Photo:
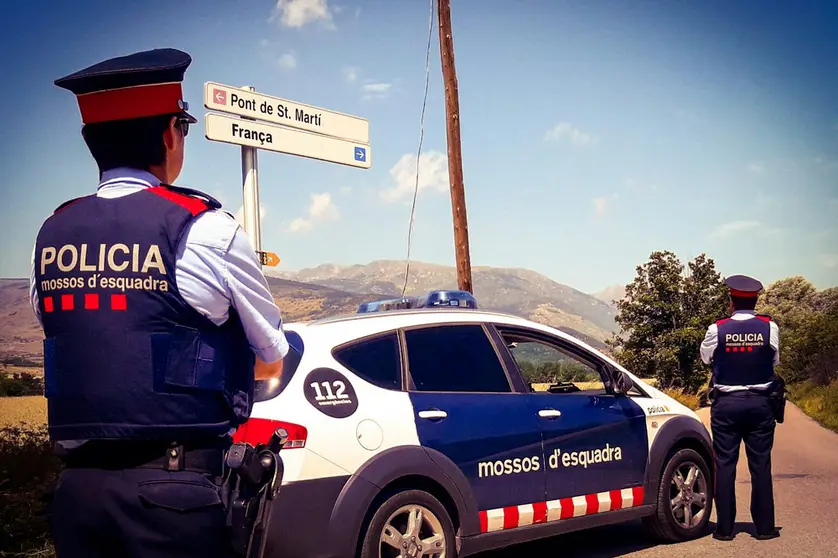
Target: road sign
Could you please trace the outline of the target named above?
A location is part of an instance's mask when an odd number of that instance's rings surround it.
[[[207,112],[205,116],[205,137],[210,140],[294,155],[366,169],[371,168],[371,151],[369,145],[344,140],[309,132]]]
[[[322,134],[367,145],[370,141],[368,120],[353,116],[284,99],[212,82],[205,82],[204,103],[206,108]]]
[[[272,252],[257,251],[260,261],[261,265],[273,267],[277,266],[280,262],[278,255]]]

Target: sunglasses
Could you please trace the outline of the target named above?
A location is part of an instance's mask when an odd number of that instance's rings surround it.
[[[180,129],[182,133],[183,137],[185,137],[189,134],[190,122],[185,118],[177,118],[176,123]]]

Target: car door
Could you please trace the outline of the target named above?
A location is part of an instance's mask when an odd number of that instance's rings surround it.
[[[413,404],[419,440],[423,446],[439,451],[456,464],[468,480],[480,510],[498,510],[505,507],[545,501],[545,470],[541,430],[535,408],[535,398],[532,394],[515,392],[495,346],[483,324],[468,323],[464,324],[439,324],[403,329],[410,398]],[[506,521],[501,513],[488,519],[491,523]]]
[[[498,325],[497,329],[520,374],[534,385],[537,402],[537,411],[545,454],[546,492],[548,501],[563,501],[555,509],[565,518],[640,504],[648,454],[647,434],[644,411],[630,397],[613,395],[606,390],[604,361],[576,343],[534,329]]]

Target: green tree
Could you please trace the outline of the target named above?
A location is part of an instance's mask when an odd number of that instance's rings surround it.
[[[674,387],[695,392],[705,383],[709,370],[700,360],[700,345],[708,325],[728,314],[728,301],[726,288],[712,260],[703,254],[688,263],[688,274],[675,254],[669,251],[656,251],[651,254],[648,262],[636,268],[637,274],[632,283],[626,286],[626,297],[617,303],[618,312],[616,319],[622,331],[609,341],[617,359],[622,365],[640,375],[656,378],[662,387]]]
[[[838,378],[838,288],[834,287],[820,292],[803,276],[794,276],[777,281],[769,286],[761,295],[756,308],[758,312],[770,315],[780,328],[780,364],[776,371],[790,383],[811,379],[820,385]]]

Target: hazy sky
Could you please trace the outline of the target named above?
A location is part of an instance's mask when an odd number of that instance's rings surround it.
[[[709,1],[675,2],[580,0],[452,0],[452,15],[460,97],[463,162],[473,265],[531,268],[586,292],[629,281],[654,249],[670,249],[685,259],[706,251],[724,274],[749,273],[766,282],[801,273],[820,287],[838,285],[838,2]],[[75,97],[52,84],[55,79],[103,59],[155,47],[176,47],[191,53],[194,62],[186,74],[185,95],[199,121],[187,139],[186,166],[177,183],[214,194],[234,213],[241,207],[241,159],[238,147],[204,139],[203,82],[254,86],[258,91],[363,117],[370,120],[373,168],[364,170],[264,151],[259,153],[263,248],[280,254],[280,269],[297,269],[325,263],[348,264],[405,257],[425,71],[429,2],[424,0],[150,0],[142,2],[28,0],[6,5],[1,22],[4,128],[0,141],[4,182],[0,218],[0,276],[27,276],[33,240],[43,219],[63,200],[95,191],[98,172],[80,137],[80,119]],[[454,265],[454,252],[446,156],[445,111],[436,28],[432,39],[430,83],[412,259]]]

